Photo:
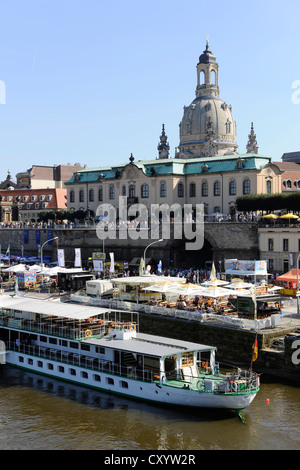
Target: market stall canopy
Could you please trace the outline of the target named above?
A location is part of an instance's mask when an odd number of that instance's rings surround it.
[[[297,282],[297,269],[291,269],[291,270],[284,274],[276,278],[276,283],[277,281],[294,282],[292,281]],[[298,275],[300,281],[300,269],[298,269]]]

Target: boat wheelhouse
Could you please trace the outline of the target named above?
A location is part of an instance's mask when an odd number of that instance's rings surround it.
[[[251,403],[259,389],[259,378],[257,374],[239,370],[222,372],[215,360],[216,348],[185,341],[140,333],[137,313],[120,311],[61,302],[40,300],[16,296],[0,295],[0,339],[6,344],[6,363],[14,366],[97,389],[145,400],[174,405],[229,409],[240,411]]]

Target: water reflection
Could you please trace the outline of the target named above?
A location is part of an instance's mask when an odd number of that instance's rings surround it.
[[[119,450],[154,449],[158,450],[245,449],[300,449],[300,438],[298,430],[300,415],[300,389],[282,384],[272,383],[264,383],[260,392],[249,408],[243,412],[247,424],[242,423],[234,413],[226,412],[169,408],[128,399],[117,395],[112,395],[6,366],[0,369],[0,449],[78,449]],[[269,397],[269,406],[265,401]]]

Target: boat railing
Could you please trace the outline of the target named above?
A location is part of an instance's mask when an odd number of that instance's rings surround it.
[[[140,368],[129,365],[125,365],[96,357],[54,348],[32,344],[20,343],[11,341],[7,343],[7,350],[16,351],[28,355],[64,363],[70,365],[78,366],[96,371],[117,375],[134,379],[138,379],[147,382],[153,382],[157,380],[155,373],[152,369]]]
[[[250,373],[247,371],[229,372],[225,374],[219,373],[219,366],[215,365],[214,375],[208,365],[206,369],[199,369],[199,375],[187,374],[185,373],[184,377],[180,376],[176,370],[168,371],[166,374],[167,383],[177,386],[177,383],[180,382],[184,388],[194,389],[205,392],[216,393],[246,393],[258,390],[260,381],[259,374],[254,373]]]
[[[50,323],[46,321],[40,321],[42,322],[24,319],[14,319],[7,317],[0,317],[0,326],[5,326],[14,329],[28,331],[34,333],[38,333],[77,340],[83,340],[89,337],[97,337],[101,336],[107,332],[105,325],[95,325],[81,326],[81,324],[57,322]]]

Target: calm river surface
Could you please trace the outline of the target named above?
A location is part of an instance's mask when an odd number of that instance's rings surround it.
[[[0,450],[113,450],[117,451],[160,450],[190,450],[300,450],[300,388],[278,383],[262,378],[261,391],[248,409],[243,412],[246,425],[234,414],[189,412],[149,405],[73,385],[25,372],[6,366],[0,367]]]

